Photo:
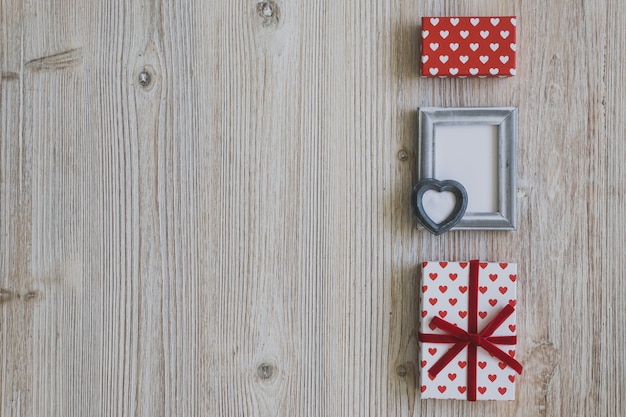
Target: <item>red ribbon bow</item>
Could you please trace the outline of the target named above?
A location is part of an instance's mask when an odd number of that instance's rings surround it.
[[[455,343],[438,361],[429,368],[428,373],[434,377],[466,347],[468,347],[468,381],[467,400],[476,402],[477,380],[477,351],[478,345],[498,359],[513,369],[520,375],[522,371],[522,365],[511,356],[501,350],[496,344],[512,345],[516,344],[516,336],[491,336],[516,309],[508,303],[497,315],[481,332],[477,332],[478,310],[478,282],[479,260],[471,260],[470,264],[468,322],[468,332],[439,317],[434,317],[431,323],[449,334],[427,334],[419,333],[419,341],[433,343]]]

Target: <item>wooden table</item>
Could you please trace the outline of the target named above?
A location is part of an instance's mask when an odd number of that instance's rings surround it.
[[[246,1],[4,0],[0,3],[0,416],[623,416],[626,412],[624,243],[626,176],[625,119],[626,9],[623,1],[382,0]],[[519,262],[518,358],[525,366],[515,402],[420,401],[417,385],[418,266],[423,259],[463,260],[472,258]],[[518,183],[519,228],[517,232],[453,232],[437,237],[418,230],[408,202],[416,177],[417,107],[422,106],[488,106],[519,106]],[[510,15],[518,15],[518,76],[508,79],[437,80],[419,78],[419,22],[422,15]]]

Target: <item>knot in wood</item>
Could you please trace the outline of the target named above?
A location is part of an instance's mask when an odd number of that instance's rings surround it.
[[[148,87],[151,83],[152,77],[150,73],[148,71],[144,70],[139,74],[138,79],[139,84],[143,87]]]
[[[259,16],[263,18],[263,26],[268,27],[276,24],[279,22],[280,14],[280,10],[277,4],[273,1],[265,1],[257,4],[257,11]]]
[[[24,294],[23,295],[23,299],[27,301],[30,300],[34,300],[38,298],[39,296],[39,292],[34,290],[33,291],[29,291]]]
[[[267,363],[263,363],[258,366],[257,370],[257,374],[261,379],[266,380],[270,379],[272,377],[274,370],[272,365]]]
[[[137,74],[137,83],[144,91],[148,92],[152,90],[155,86],[158,79],[156,75],[156,72],[152,66],[147,64],[142,66]]]
[[[16,297],[15,293],[9,290],[3,288],[1,289],[0,290],[0,303],[6,302],[10,301]]]
[[[403,149],[401,149],[397,154],[397,156],[400,161],[404,161],[408,160],[409,156],[407,151]]]
[[[398,367],[397,365],[396,371],[397,375],[401,377],[405,377],[406,376],[408,372],[406,366],[404,365],[399,365]]]
[[[266,17],[272,17],[274,14],[274,12],[271,4],[267,2],[263,2],[261,6],[261,10],[262,14]]]

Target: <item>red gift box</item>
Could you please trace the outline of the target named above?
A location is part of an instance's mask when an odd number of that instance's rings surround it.
[[[516,18],[512,16],[484,16],[480,17],[422,17],[422,77],[504,77],[516,75]]]

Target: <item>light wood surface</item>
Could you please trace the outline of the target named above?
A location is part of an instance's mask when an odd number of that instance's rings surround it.
[[[203,1],[113,0],[0,0],[0,416],[622,416],[626,414],[624,229],[625,225],[626,2],[618,0],[460,0],[359,0],[279,1],[264,9],[254,0]],[[518,357],[525,367],[515,402],[421,401],[417,387],[418,265],[424,259],[476,259],[519,262]],[[417,230],[408,201],[416,175],[417,106],[519,106],[518,184],[519,230],[515,232],[452,232],[437,238]],[[419,78],[419,22],[422,15],[518,15],[518,75],[512,79],[436,80]]]

